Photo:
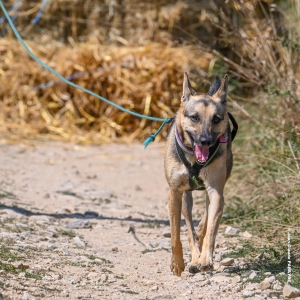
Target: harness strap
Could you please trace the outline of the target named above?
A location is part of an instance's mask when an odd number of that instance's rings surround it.
[[[231,141],[233,141],[238,131],[238,125],[235,119],[231,113],[229,112],[228,111],[228,115],[231,122],[232,122],[233,128],[231,132]]]

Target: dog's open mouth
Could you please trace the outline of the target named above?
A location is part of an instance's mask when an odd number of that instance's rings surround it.
[[[202,147],[195,143],[194,144],[194,152],[197,160],[201,163],[205,163],[207,160],[209,156],[209,147]]]

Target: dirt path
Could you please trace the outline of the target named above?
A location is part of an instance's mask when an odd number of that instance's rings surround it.
[[[170,258],[170,244],[167,207],[167,186],[163,171],[163,144],[153,144],[144,152],[142,145],[122,145],[116,144],[99,147],[84,147],[67,144],[45,143],[33,145],[1,145],[1,171],[1,206],[0,215],[1,221],[0,232],[1,244],[0,287],[3,299],[184,299],[242,299],[245,295],[255,299],[267,299],[265,295],[252,283],[253,287],[244,285],[245,278],[239,276],[228,277],[224,266],[220,266],[221,256],[230,250],[237,242],[238,237],[223,238],[224,227],[220,228],[217,240],[215,271],[191,276],[186,270],[181,278],[172,275],[169,268]],[[194,218],[199,221],[203,211],[203,200],[200,192],[196,197],[194,212]],[[185,261],[189,263],[190,255],[184,223],[182,227],[182,237]],[[243,261],[236,260],[231,268],[237,265],[241,266]]]

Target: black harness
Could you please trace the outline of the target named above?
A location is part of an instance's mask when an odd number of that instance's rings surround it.
[[[213,160],[219,149],[221,143],[225,143],[228,142],[221,139],[220,139],[216,142],[214,146],[210,147],[209,151],[209,155],[207,161],[204,163],[197,162],[193,165],[190,164],[187,159],[184,151],[180,145],[175,135],[175,140],[177,152],[182,162],[188,170],[189,176],[189,183],[191,188],[190,191],[195,190],[205,190],[205,188],[204,184],[202,180],[199,180],[199,174],[202,168],[206,166],[213,161]],[[237,133],[238,129],[238,125],[232,114],[228,112],[228,115],[231,122],[232,122],[233,128],[231,132],[231,141],[233,141]],[[177,130],[176,127],[175,130]]]

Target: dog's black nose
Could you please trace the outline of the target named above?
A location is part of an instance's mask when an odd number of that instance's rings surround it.
[[[201,146],[206,147],[210,147],[212,144],[212,139],[208,137],[202,137],[200,140]]]

